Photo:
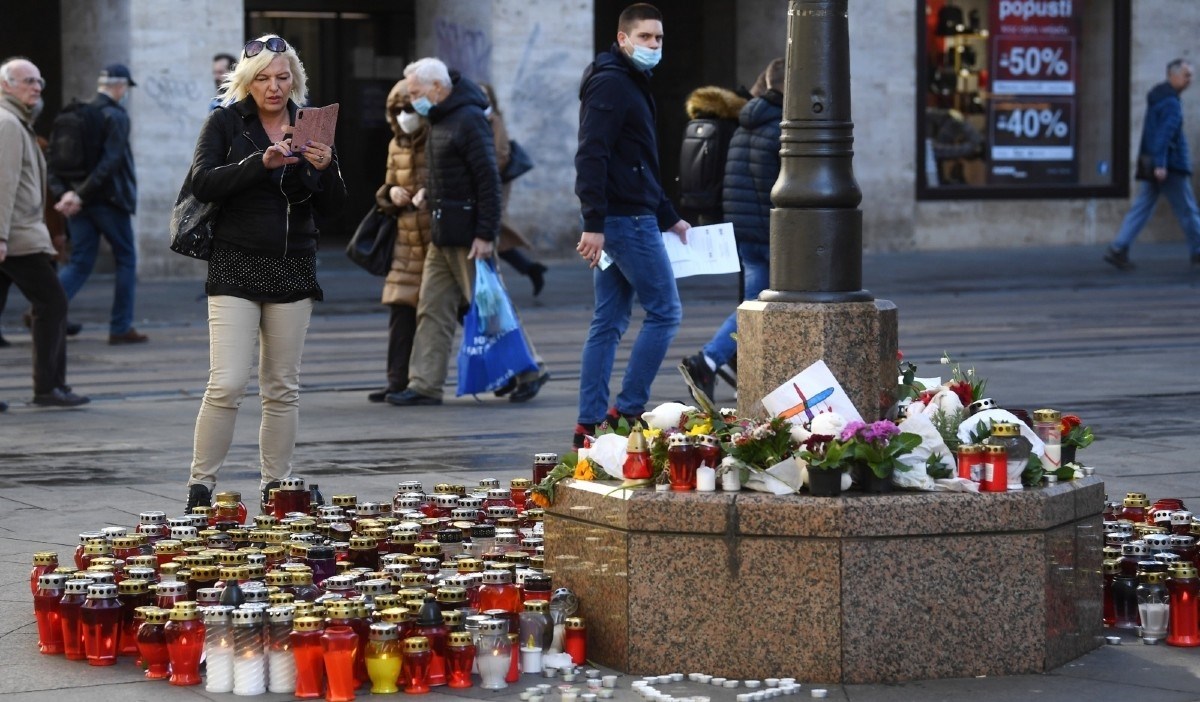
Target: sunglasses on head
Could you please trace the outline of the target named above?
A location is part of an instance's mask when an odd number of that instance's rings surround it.
[[[243,54],[245,58],[251,58],[258,55],[265,49],[275,53],[281,53],[287,50],[288,46],[282,38],[276,37],[272,37],[265,40],[253,40],[247,43],[244,47]]]

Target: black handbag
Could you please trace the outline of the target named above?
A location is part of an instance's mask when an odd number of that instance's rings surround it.
[[[371,274],[377,276],[386,276],[390,269],[397,232],[397,217],[385,213],[376,206],[372,206],[360,223],[347,245],[346,254],[349,259]]]
[[[510,158],[503,173],[501,175],[501,181],[506,183],[522,175],[530,170],[534,167],[534,163],[526,150],[515,140],[510,140]]]
[[[1154,160],[1152,156],[1148,154],[1139,154],[1137,158],[1135,169],[1135,179],[1145,181],[1156,181]]]
[[[170,240],[169,249],[177,253],[196,259],[206,260],[210,258],[215,221],[219,210],[219,203],[202,203],[196,199],[191,190],[191,176],[190,171],[180,191],[173,209],[169,224]]]

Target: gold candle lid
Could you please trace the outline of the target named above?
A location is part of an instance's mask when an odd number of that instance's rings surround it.
[[[526,490],[532,487],[532,483],[531,479],[518,477],[510,480],[510,489],[515,490]]]
[[[126,579],[118,584],[118,593],[124,595],[135,595],[146,594],[149,590],[150,582],[140,579]]]
[[[417,653],[429,651],[430,649],[429,638],[419,636],[406,638],[403,643],[403,651],[406,653]]]
[[[385,622],[395,624],[403,623],[410,619],[410,611],[404,607],[390,607],[381,611],[377,611],[378,616]]]
[[[306,632],[318,631],[322,629],[323,622],[320,618],[307,616],[298,617],[293,620],[293,627],[295,631]]]
[[[1021,435],[1019,428],[1016,423],[1003,422],[998,422],[993,425],[991,436],[1014,437]]]
[[[565,621],[565,629],[584,629],[586,628],[584,619],[581,617],[568,617]]]
[[[1038,422],[1057,423],[1061,420],[1061,412],[1053,409],[1039,409],[1032,413],[1033,419]]]
[[[331,498],[332,505],[340,507],[354,507],[357,503],[357,497],[354,495],[333,495]]]
[[[448,645],[452,646],[456,646],[460,647],[473,645],[473,640],[471,632],[459,631],[449,633]]]
[[[165,609],[151,606],[139,607],[135,610],[142,613],[146,623],[156,625],[166,624],[170,617],[170,611]]]
[[[549,603],[543,600],[527,600],[524,604],[524,610],[526,611],[538,613],[547,613],[549,610]]]
[[[958,450],[958,455],[981,455],[984,451],[984,447],[977,444],[961,444]]]
[[[1006,454],[1007,452],[1006,448],[1002,446],[992,445],[986,445],[982,447],[985,454],[995,455]]]
[[[353,618],[355,615],[356,603],[348,600],[333,600],[325,602],[325,606],[330,617],[335,618]]]

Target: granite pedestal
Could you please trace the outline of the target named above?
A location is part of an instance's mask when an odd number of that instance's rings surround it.
[[[765,410],[759,400],[817,360],[824,360],[865,421],[876,421],[895,401],[898,338],[896,305],[886,299],[868,302],[806,303],[746,301],[738,307],[738,345],[744,352],[739,354],[738,377],[738,416],[765,416]]]
[[[613,484],[564,481],[546,517],[545,567],[554,569],[554,583],[578,592],[588,628],[589,659],[634,675],[697,671],[737,679],[789,676],[812,682],[868,683],[1045,672],[1077,657],[1102,643],[1101,579],[1103,483],[1095,477],[1045,488],[1005,494],[908,493],[821,498],[740,493],[658,493],[647,490],[616,490]]]

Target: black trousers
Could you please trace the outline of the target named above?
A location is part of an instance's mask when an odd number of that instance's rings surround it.
[[[395,304],[390,306],[389,330],[387,355],[387,385],[390,392],[397,392],[404,390],[408,383],[409,364],[417,325],[417,312],[414,306]]]
[[[32,306],[33,385],[35,394],[49,393],[66,384],[66,322],[68,302],[50,254],[39,253],[25,256],[8,256],[0,265],[0,275],[12,282],[30,302]]]

